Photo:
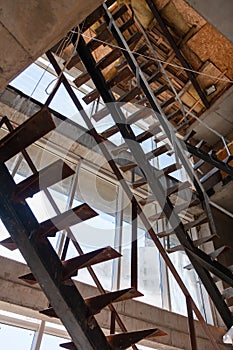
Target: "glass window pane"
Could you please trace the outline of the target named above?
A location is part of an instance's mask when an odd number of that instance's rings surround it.
[[[40,345],[40,350],[46,350],[50,349],[55,350],[61,350],[60,344],[69,342],[70,340],[64,338],[53,336],[48,334],[44,334],[42,338],[41,347]]]
[[[0,340],[1,348],[4,349],[9,349],[26,350],[30,350],[32,344],[34,333],[33,331],[21,328],[3,324],[0,324]]]
[[[25,264],[25,261],[19,250],[17,249],[13,251],[10,250],[1,245],[0,246],[0,256],[1,256],[17,261],[24,262]],[[0,241],[1,241],[9,237],[10,236],[6,228],[0,219]]]

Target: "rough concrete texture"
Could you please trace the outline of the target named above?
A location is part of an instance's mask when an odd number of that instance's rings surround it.
[[[202,120],[209,126],[223,136],[230,140],[231,140],[231,135],[233,128],[233,101],[232,97],[233,91],[233,87],[231,87],[205,112],[201,115],[200,119]],[[198,136],[198,140],[205,139],[208,143],[208,144],[213,146],[221,141],[220,137],[199,122],[195,121],[192,125],[189,130],[195,129]]]
[[[2,90],[8,83],[11,80],[37,58],[56,43],[71,29],[79,23],[99,5],[103,1],[99,0],[95,1],[91,0],[82,1],[78,0],[29,0],[31,1],[21,0],[16,1],[14,0],[0,0],[0,50],[1,54],[0,59],[0,90]]]
[[[209,22],[218,30],[231,41],[233,42],[233,29],[232,22],[233,4],[233,0],[204,0],[206,1],[200,0],[184,0],[198,12]]]

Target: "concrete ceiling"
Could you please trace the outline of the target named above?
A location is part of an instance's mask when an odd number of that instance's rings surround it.
[[[232,87],[226,91],[208,110],[201,115],[199,119],[205,123],[211,128],[215,130],[227,139],[231,140],[233,135],[233,97],[232,99],[233,91],[233,87]],[[190,130],[194,129],[196,132],[197,139],[200,140],[202,139],[208,142],[208,144],[213,146],[219,142],[222,139],[204,125],[197,121],[191,125]]]
[[[0,0],[0,50],[1,54],[0,59],[0,91],[19,73],[55,44],[72,28],[86,18],[102,1],[100,0],[95,1],[91,0],[82,1],[78,0],[33,0],[29,1],[19,0],[20,1],[10,0],[6,1]]]
[[[210,23],[218,30],[228,39],[233,42],[233,29],[232,22],[233,4],[233,0],[204,0],[206,1],[200,0],[184,0],[198,12]]]

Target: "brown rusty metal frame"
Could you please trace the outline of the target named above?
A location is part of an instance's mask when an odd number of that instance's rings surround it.
[[[62,283],[62,274],[63,268],[60,260],[47,239],[39,240],[35,233],[39,228],[39,224],[25,200],[17,203],[12,199],[16,188],[16,185],[4,163],[0,163],[0,172],[1,180],[4,184],[0,190],[0,201],[1,199],[0,214],[1,218],[5,226],[20,250],[36,277],[58,316],[65,325],[77,348],[81,345],[81,349],[98,350],[100,347],[107,350],[111,349],[102,331],[92,315],[87,323],[88,308],[73,282],[70,280],[68,285]]]
[[[83,255],[84,253],[81,247],[75,238],[71,229],[67,227],[66,231],[68,236],[65,243],[62,254],[62,259],[65,259],[66,253],[70,239],[72,239],[73,244],[75,248],[80,255]],[[116,310],[114,306],[111,304],[107,306],[111,312],[111,316],[114,321],[118,323],[118,325],[122,332],[128,332],[124,324]],[[92,267],[86,267],[98,289],[101,294],[105,294],[106,292],[97,276]],[[51,194],[48,189],[44,189],[45,194],[52,207],[57,215],[62,214]],[[33,174],[37,173],[37,170],[31,158],[26,150],[22,150],[22,154],[24,158],[29,166]],[[9,119],[5,115],[0,122],[0,128],[4,123],[11,133],[14,129]],[[63,75],[61,70],[60,71],[60,79],[64,84],[66,86],[70,86],[64,75]],[[138,350],[137,346],[133,345],[131,349]],[[55,96],[55,93],[52,93],[53,97]],[[57,65],[57,69],[61,69],[60,68]],[[50,95],[49,97],[51,103],[51,100]],[[75,94],[73,97],[76,98]],[[52,55],[53,54],[49,53],[53,57]],[[54,63],[56,62],[54,59]]]
[[[116,176],[120,183],[124,191],[133,204],[137,207],[137,213],[142,221],[146,229],[159,251],[164,260],[171,272],[181,289],[184,295],[188,297],[192,300],[192,309],[195,313],[203,328],[210,340],[215,350],[219,349],[217,343],[207,325],[203,317],[192,299],[190,294],[187,289],[179,275],[161,243],[150,224],[141,207],[132,192],[113,159],[106,146],[103,137],[100,136],[95,129],[91,121],[83,109],[83,108],[77,97],[73,91],[68,81],[63,77],[63,83],[66,89],[74,103],[79,111],[89,130],[89,134],[91,134],[99,146],[102,152]],[[56,71],[57,75],[61,74],[61,70],[56,60],[51,52],[47,52],[47,56]],[[193,334],[193,330],[194,329],[190,328],[190,334]],[[86,51],[82,53],[86,56]],[[86,58],[90,61],[90,56]]]
[[[91,65],[95,62],[93,57],[85,48],[85,41],[80,37],[78,48],[82,48],[79,52],[82,60],[86,62],[86,67],[96,86],[101,93],[104,102],[109,104],[109,110],[119,129],[136,161],[143,172],[152,191],[163,208],[164,213],[168,217],[176,235],[180,242],[185,248],[186,252],[214,303],[225,323],[228,328],[233,324],[233,318],[225,302],[223,302],[221,295],[210,275],[209,270],[218,276],[232,286],[233,281],[233,276],[228,269],[223,266],[216,261],[212,261],[203,251],[194,247],[192,242],[186,232],[178,217],[172,211],[172,205],[167,197],[164,205],[165,194],[156,176],[156,171],[152,172],[150,164],[145,160],[145,156],[141,147],[135,142],[135,137],[133,132],[129,125],[126,125],[126,121],[124,115],[117,106],[111,107],[114,103],[115,99],[111,91],[106,84],[103,76],[101,72],[98,68],[93,70]],[[139,83],[152,108],[156,113],[157,117],[161,124],[168,138],[174,141],[178,155],[185,169],[191,178],[193,173],[193,181],[196,188],[201,190],[204,199],[206,195],[190,167],[190,165],[186,159],[177,139],[171,135],[171,130],[168,125],[166,119],[150,89],[145,77],[141,71],[134,57],[128,49],[127,44],[124,38],[106,5],[103,3],[106,13],[106,20],[109,24],[110,29],[119,46],[122,47],[122,52]],[[208,214],[209,205],[208,200],[205,203]],[[210,223],[213,216],[209,215]]]
[[[137,209],[137,207],[135,203],[131,203],[131,253],[131,286],[137,289],[138,283],[138,236],[137,238],[138,230]],[[134,182],[135,174],[133,170],[132,175],[132,183]]]

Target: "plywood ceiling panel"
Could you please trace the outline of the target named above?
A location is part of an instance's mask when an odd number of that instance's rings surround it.
[[[226,76],[231,79],[233,79],[233,44],[229,41],[211,25],[207,23],[188,41],[188,44],[193,51],[198,55],[203,62],[208,60],[212,62],[215,66],[223,72],[226,71]]]

